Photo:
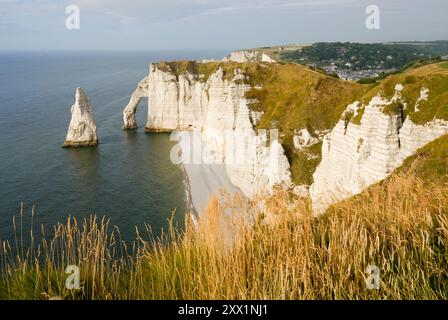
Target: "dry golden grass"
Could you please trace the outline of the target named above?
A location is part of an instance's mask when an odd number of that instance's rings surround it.
[[[372,187],[361,195],[332,207],[324,216],[313,218],[309,200],[295,198],[286,192],[278,191],[275,195],[250,202],[240,198],[223,205],[213,200],[207,212],[196,227],[188,216],[185,230],[181,233],[173,228],[159,239],[146,241],[138,237],[130,248],[125,248],[117,232],[109,233],[107,221],[92,219],[79,224],[73,219],[56,227],[54,238],[27,252],[11,250],[7,244],[2,246],[0,296],[4,298],[44,299],[55,296],[80,299],[444,299],[448,298],[448,184],[426,184],[411,175],[398,175],[382,184]],[[81,272],[81,290],[69,290],[64,287],[65,267],[69,264],[79,265]],[[375,265],[379,267],[380,285],[379,290],[369,290],[365,283],[367,265]]]
[[[439,74],[448,75],[448,68],[446,67],[447,63],[445,62],[441,62],[443,63],[439,63],[431,64],[416,68],[412,69],[409,69],[404,72],[404,74],[409,75],[421,76],[426,75],[430,75]]]

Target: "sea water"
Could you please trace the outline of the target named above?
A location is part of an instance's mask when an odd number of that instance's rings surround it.
[[[166,226],[174,211],[174,221],[181,225],[187,208],[187,197],[182,169],[170,161],[170,151],[173,145],[168,134],[145,134],[143,130],[147,116],[147,102],[142,100],[137,113],[138,131],[122,131],[122,111],[139,81],[148,74],[148,63],[163,60],[219,58],[225,55],[226,50],[202,51],[132,52],[0,52],[0,239],[13,239],[12,216],[18,214],[22,202],[25,210],[25,226],[31,214],[31,207],[35,206],[35,224],[50,227],[59,222],[64,222],[70,214],[80,220],[93,214],[110,219],[110,224],[118,226],[123,236],[128,239],[134,239],[136,227],[143,228],[145,224],[150,225],[156,236]],[[75,89],[78,85],[84,89],[92,104],[100,142],[99,147],[86,149],[62,149],[70,119],[70,108],[74,101]]]

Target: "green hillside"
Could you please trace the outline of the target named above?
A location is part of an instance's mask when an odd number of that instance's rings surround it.
[[[309,64],[314,64],[318,66],[324,66],[333,63],[339,67],[347,67],[353,70],[360,70],[372,68],[393,69],[400,69],[412,62],[419,60],[428,60],[448,54],[448,41],[436,41],[432,42],[382,43],[363,44],[365,43],[347,43],[337,42],[331,43],[316,43],[310,46],[287,52],[281,54],[281,58],[288,61]]]
[[[402,166],[395,171],[398,173],[413,174],[417,177],[423,179],[424,181],[441,182],[448,182],[448,135],[444,135],[418,150],[416,154],[406,159]]]
[[[315,145],[299,152],[294,149],[292,142],[293,131],[307,128],[312,134],[319,130],[331,130],[340,118],[347,105],[354,101],[359,100],[366,104],[379,93],[389,99],[395,94],[395,84],[400,83],[404,85],[402,96],[407,105],[404,111],[404,115],[409,117],[414,123],[423,124],[435,118],[448,120],[448,74],[447,63],[437,63],[415,67],[411,67],[400,73],[392,75],[374,84],[365,85],[333,78],[304,66],[289,64],[276,64],[269,67],[269,76],[265,78],[262,89],[253,89],[247,93],[249,98],[255,98],[259,101],[253,108],[265,112],[258,127],[265,128],[278,127],[282,135],[282,142],[290,162],[293,181],[298,184],[312,184],[312,174],[320,161],[321,145]],[[428,101],[420,101],[418,112],[414,108],[422,88],[427,88],[429,92]],[[384,112],[402,112],[403,106],[392,106]],[[356,118],[350,120],[355,123],[359,123],[363,114],[362,110]]]
[[[334,127],[347,105],[363,96],[372,87],[368,85],[363,85],[334,78],[304,66],[292,64],[272,64],[265,68],[264,73],[266,74],[261,89],[253,88],[246,94],[248,98],[258,100],[250,107],[255,110],[265,112],[257,128],[275,128],[280,131],[281,141],[290,162],[293,181],[298,184],[312,184],[312,174],[320,161],[321,157],[320,143],[300,151],[296,151],[293,145],[293,136],[296,131],[306,128],[314,136],[318,132],[328,130]]]
[[[368,103],[372,97],[380,93],[388,99],[392,98],[395,92],[395,84],[401,84],[405,87],[402,92],[402,98],[407,106],[396,106],[403,108],[405,116],[409,116],[412,121],[417,124],[423,124],[435,118],[448,120],[448,69],[445,67],[446,63],[436,63],[408,69],[398,74],[388,76],[387,78],[374,85],[361,99],[364,104]],[[421,88],[425,88],[429,90],[429,96],[427,100],[419,102],[419,109],[415,111],[415,105],[420,96]],[[360,118],[351,120],[355,122],[359,122]],[[386,108],[384,112],[394,111]]]

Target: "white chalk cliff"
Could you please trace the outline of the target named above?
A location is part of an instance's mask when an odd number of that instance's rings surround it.
[[[210,151],[207,158],[210,163],[223,163],[232,183],[248,196],[260,192],[271,191],[272,187],[279,184],[289,186],[291,182],[288,161],[280,144],[274,138],[268,146],[264,135],[257,135],[253,127],[254,116],[249,110],[245,94],[250,87],[245,81],[245,75],[238,69],[234,70],[233,78],[224,77],[224,71],[220,68],[210,75],[208,79],[204,79],[200,74],[191,74],[187,71],[183,74],[177,75],[170,70],[162,69],[156,64],[151,64],[149,75],[138,86],[124,112],[124,128],[132,128],[136,127],[135,112],[138,102],[142,96],[148,96],[148,119],[145,130],[158,132],[163,131],[169,132],[177,130],[194,130],[200,132],[200,136]]]
[[[262,62],[273,63],[277,61],[275,60],[267,54],[263,53],[262,52],[261,60]]]
[[[401,95],[402,85],[397,83],[395,96],[390,100],[386,99],[380,95],[374,96],[367,105],[363,106],[358,102],[349,105],[345,113],[356,115],[364,107],[364,112],[361,119],[360,124],[352,123],[343,117],[329,134],[324,137],[322,149],[322,159],[313,176],[314,182],[310,188],[310,193],[313,203],[313,207],[316,213],[322,213],[332,204],[361,192],[365,188],[384,179],[400,166],[406,158],[414,154],[417,150],[433,140],[448,132],[448,122],[443,120],[435,119],[423,125],[414,124],[408,116],[405,120],[403,114],[387,114],[383,109],[393,103],[401,102]],[[418,102],[428,98],[428,90],[422,87],[421,96]],[[407,103],[402,101],[405,108]]]
[[[264,53],[261,53],[257,51],[245,50],[241,50],[239,51],[235,51],[229,54],[229,55],[222,59],[223,62],[227,62],[230,61],[239,63],[252,62],[259,62],[272,63],[276,62],[275,60],[271,58],[268,54]]]
[[[300,130],[293,136],[293,143],[296,150],[301,150],[307,147],[314,145],[318,143],[322,140],[320,137],[313,136],[308,130],[308,129],[305,128]]]
[[[123,112],[123,118],[124,124],[123,129],[133,129],[137,128],[137,125],[135,117],[136,108],[143,97],[148,97],[148,77],[144,77],[146,78],[142,79],[133,93],[130,100],[128,104],[125,108]]]
[[[75,104],[71,108],[71,118],[65,142],[63,147],[87,147],[96,146],[98,143],[97,131],[92,111],[92,107],[89,100],[83,90],[78,87],[75,94]]]
[[[232,52],[226,57],[221,61],[225,62],[229,61],[241,63],[258,61],[259,60],[259,56],[258,52],[245,50],[239,50],[241,51],[236,51]]]

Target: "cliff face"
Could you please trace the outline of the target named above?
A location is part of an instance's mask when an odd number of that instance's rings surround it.
[[[389,100],[379,95],[373,97],[367,105],[363,107],[359,101],[349,105],[342,118],[330,133],[324,137],[322,149],[322,159],[313,176],[314,182],[310,189],[310,193],[316,213],[321,213],[330,205],[361,192],[365,188],[384,179],[400,166],[406,158],[414,154],[417,150],[438,137],[448,132],[448,121],[434,119],[424,124],[420,125],[413,123],[410,117],[406,117],[406,109],[411,107],[401,97],[402,85],[397,84],[395,88],[395,95]],[[418,102],[427,99],[427,90],[423,88],[421,96],[417,101],[415,108],[418,111]],[[350,116],[357,118],[359,112],[363,113],[359,124],[350,121]]]
[[[221,61],[228,62],[230,61],[239,63],[250,62],[259,62],[272,63],[277,62],[267,54],[256,50],[255,51],[251,50],[242,50],[238,51],[235,51],[228,55]]]
[[[123,113],[125,128],[136,128],[135,110],[141,97],[148,96],[148,116],[145,131],[197,131],[207,150],[206,160],[214,164],[222,164],[230,181],[247,195],[270,190],[276,185],[292,186],[290,171],[296,184],[295,193],[303,197],[310,193],[316,213],[321,213],[331,204],[358,193],[367,187],[384,179],[420,148],[448,131],[448,113],[446,107],[448,84],[448,72],[435,65],[410,70],[398,75],[390,77],[374,85],[363,85],[332,78],[302,66],[285,64],[218,62],[202,64],[189,62],[151,64],[149,75],[140,82]],[[255,128],[280,128],[280,144],[278,138],[256,133]],[[284,147],[288,152],[289,162],[285,155]]]
[[[65,142],[63,147],[87,147],[96,146],[98,143],[97,129],[93,118],[92,107],[85,93],[81,88],[77,88],[75,95],[75,104],[71,108],[71,118]]]
[[[142,98],[148,96],[148,77],[144,77],[146,78],[142,79],[133,93],[130,100],[128,104],[125,108],[123,112],[123,123],[124,121],[123,129],[133,129],[137,128],[137,123],[135,117],[135,113],[138,105]]]
[[[246,91],[251,88],[246,82],[246,76],[238,69],[234,69],[232,75],[225,74],[223,69],[219,68],[207,76],[188,71],[181,73],[176,72],[165,65],[151,64],[148,78],[141,81],[124,112],[124,128],[135,127],[135,110],[141,96],[148,96],[148,119],[145,130],[157,132],[164,131],[168,132],[176,130],[196,130],[200,132],[202,140],[210,151],[207,159],[202,159],[203,165],[208,161],[214,164],[223,162],[231,182],[249,196],[259,192],[270,191],[275,184],[291,185],[288,161],[280,144],[273,138],[268,146],[264,135],[257,135],[253,122],[256,117],[252,117],[245,96]]]

